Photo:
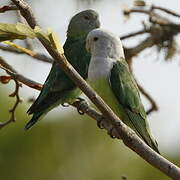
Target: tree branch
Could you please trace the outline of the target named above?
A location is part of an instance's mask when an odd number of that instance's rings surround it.
[[[17,10],[18,8],[14,5],[8,5],[0,7],[0,13],[3,13],[7,11]]]
[[[12,122],[15,122],[16,120],[15,113],[17,108],[19,104],[20,103],[22,102],[20,97],[19,94],[19,88],[22,86],[14,76],[12,76],[11,71],[12,69],[14,72],[14,69],[1,58],[3,57],[0,57],[0,68],[4,69],[10,76],[11,74],[11,78],[3,76],[4,77],[0,76],[2,78],[0,78],[2,83],[7,83],[12,79],[14,80],[15,84],[15,91],[11,94],[8,96],[12,97],[16,97],[16,100],[13,106],[9,111],[11,115],[10,114],[10,119],[6,121],[2,122],[0,122],[0,129],[1,129]],[[4,67],[2,66],[6,66],[6,70]]]
[[[112,111],[104,102],[92,89],[68,62],[64,54],[60,54],[56,51],[50,46],[43,41],[44,40],[39,39],[40,41],[53,58],[58,62],[60,66],[64,71],[76,84],[91,100],[98,108],[102,113],[104,117],[110,121],[114,128],[114,129],[125,144],[152,165],[160,170],[170,177],[174,179],[180,179],[180,169],[172,163],[167,160],[155,152],[148,146],[128,127],[121,121],[119,119]],[[31,9],[27,3],[22,0],[10,0],[20,9],[21,13],[27,21],[29,25],[33,28],[37,25],[37,24]]]
[[[155,101],[145,90],[138,82],[137,84],[140,91],[149,101],[151,105],[151,108],[146,111],[147,116],[148,115],[154,111],[158,111],[158,107]]]
[[[14,79],[15,79],[29,87],[32,88],[39,90],[41,90],[42,86],[41,84],[29,79],[24,76],[20,74],[11,66],[1,57],[0,58],[0,68],[5,70],[7,73],[8,74]]]
[[[14,48],[9,46],[5,46],[1,44],[0,45],[0,49],[4,51],[11,52],[9,53],[21,54],[25,54],[33,58],[33,59],[48,63],[52,63],[53,61],[53,59],[44,54],[33,51],[33,56],[29,55],[31,54],[26,54],[26,53]]]
[[[15,89],[13,93],[8,96],[12,97],[16,97],[16,100],[13,106],[9,111],[11,115],[10,114],[10,119],[6,121],[2,122],[0,122],[0,129],[1,129],[11,123],[16,121],[15,113],[18,106],[22,101],[19,95],[19,88],[22,87],[22,84],[18,82],[21,82],[26,85],[30,87],[35,89],[40,90],[42,89],[42,85],[36,82],[29,79],[28,79],[22,75],[17,73],[17,71],[11,66],[1,57],[0,58],[0,68],[6,71],[6,73],[10,75],[10,77],[4,76],[0,76],[0,82],[7,84],[11,79],[14,80],[15,84]]]
[[[155,9],[163,11],[176,17],[180,17],[180,14],[178,14],[172,11],[165,8],[163,8],[159,6],[152,5],[152,9],[151,7],[152,10]]]
[[[22,16],[19,10],[16,12],[18,21],[26,25],[27,25],[27,23],[25,19],[24,20],[24,16],[23,18]],[[26,38],[24,41],[27,49],[33,50],[33,47],[30,39]]]
[[[133,57],[137,55],[145,49],[149,48],[155,45],[159,45],[161,42],[161,44],[166,41],[170,40],[172,37],[176,35],[180,32],[179,25],[175,25],[175,24],[170,23],[166,26],[168,27],[163,27],[152,26],[151,28],[142,30],[122,36],[121,38],[122,40],[138,35],[146,33],[149,33],[149,35],[146,39],[142,41],[137,45],[133,47],[129,48],[124,47],[124,51],[125,51],[126,58],[128,62],[132,60],[132,56]],[[158,23],[156,22],[158,21],[160,24],[160,21],[157,20],[157,21],[155,19],[152,21]],[[167,26],[169,25],[170,27]],[[164,25],[165,26],[165,22]]]
[[[144,29],[139,31],[131,33],[130,33],[126,35],[120,37],[121,40],[124,40],[135,36],[143,34],[148,33],[151,31],[149,30]]]
[[[15,91],[11,94],[8,96],[12,97],[16,97],[16,100],[13,106],[9,111],[11,115],[10,114],[10,119],[4,122],[0,122],[0,129],[1,129],[12,122],[15,122],[16,121],[15,112],[19,104],[20,103],[22,102],[20,97],[19,94],[19,89],[21,86],[21,84],[15,79],[13,79],[15,83]]]
[[[144,29],[141,30],[124,36],[120,39],[125,39],[136,36],[141,34],[148,33],[148,37],[147,37],[142,41],[138,44],[133,47],[129,48],[124,48],[126,60],[131,68],[133,56],[136,56],[144,50],[153,46],[157,46],[159,50],[159,48],[164,48],[167,52],[172,52],[170,48],[172,47],[173,41],[174,36],[178,34],[180,31],[180,25],[172,22],[169,19],[165,18],[158,14],[153,11],[157,9],[165,12],[171,15],[179,17],[179,15],[173,12],[163,8],[156,6],[153,5],[149,10],[137,9],[132,9],[126,10],[125,9],[124,14],[128,16],[132,13],[141,13],[145,14],[149,16],[149,19],[150,27],[146,27],[146,26],[143,22]],[[142,94],[144,94],[151,104],[151,108],[147,111],[147,115],[154,111],[158,110],[157,106],[155,102],[151,96],[146,92],[144,88],[142,88],[138,83],[139,90],[140,90]]]

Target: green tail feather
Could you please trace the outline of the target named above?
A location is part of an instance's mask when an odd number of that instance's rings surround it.
[[[151,134],[149,126],[145,119],[144,119],[140,116],[141,115],[128,110],[126,110],[127,114],[129,118],[129,123],[125,122],[125,123],[131,127],[142,140],[144,140],[145,143],[158,153],[160,154],[159,150],[158,149],[158,145],[156,141],[152,135]]]
[[[42,118],[46,113],[42,112],[37,112],[39,113],[35,113],[30,121],[26,124],[24,129],[27,130],[28,130]]]

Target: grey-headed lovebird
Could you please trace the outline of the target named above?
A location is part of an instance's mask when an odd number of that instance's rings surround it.
[[[87,50],[91,53],[91,58],[89,66],[88,75],[88,81],[93,88],[103,99],[120,119],[127,125],[134,130],[137,135],[148,145],[157,152],[159,153],[156,141],[152,135],[149,126],[145,110],[141,101],[139,91],[136,83],[131,73],[130,73],[128,65],[125,59],[122,45],[119,37],[110,32],[99,28],[92,31],[88,34],[86,42],[86,46]]]
[[[25,128],[26,130],[30,128],[40,119],[53,108],[61,104],[67,103],[71,103],[77,99],[81,93],[80,89],[76,86],[74,82],[70,79],[60,67],[58,63],[54,62],[48,76],[38,97],[28,110],[28,114],[33,114],[32,119],[26,124]],[[87,79],[89,62],[90,62],[90,53],[87,52],[85,47],[87,34],[92,30],[96,28],[100,27],[99,16],[97,12],[93,10],[86,10],[79,13],[72,17],[68,26],[67,34],[67,38],[63,47],[64,49],[64,53],[66,57],[71,64],[79,73],[84,79]]]

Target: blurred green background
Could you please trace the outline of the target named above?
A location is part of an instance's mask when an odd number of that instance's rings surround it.
[[[62,110],[67,110],[68,108],[59,107],[54,111],[48,114],[45,118],[29,131],[25,132],[23,128],[29,119],[26,112],[30,105],[27,101],[28,97],[37,96],[38,92],[24,86],[21,90],[21,95],[25,101],[18,107],[17,114],[17,121],[0,130],[0,179],[5,180],[71,180],[120,180],[122,176],[126,176],[128,180],[168,180],[169,178],[164,175],[158,170],[154,168],[129,149],[120,141],[110,138],[107,134],[105,130],[98,129],[94,120],[90,119],[86,116],[79,115],[75,109],[63,112]],[[180,135],[178,136],[179,131],[178,127],[179,119],[179,89],[172,84],[167,87],[167,83],[175,83],[172,81],[168,80],[167,73],[172,72],[169,76],[176,77],[180,71],[178,64],[160,62],[159,64],[154,62],[155,56],[148,56],[150,60],[146,57],[146,61],[134,61],[134,68],[136,76],[143,86],[150,91],[150,92],[157,101],[160,109],[157,113],[153,113],[149,118],[152,130],[160,145],[160,150],[165,157],[174,163],[180,166],[179,139]],[[123,18],[121,12],[121,7],[131,4],[134,0],[114,0],[113,2],[108,0],[89,0],[88,3],[84,0],[64,0],[60,1],[56,0],[29,0],[32,6],[38,20],[43,28],[50,27],[57,32],[64,41],[68,22],[71,16],[80,11],[89,8],[99,11],[103,29],[106,28],[119,34],[127,34],[127,30],[131,32],[138,30],[136,26],[141,23],[139,16],[134,18],[128,25],[123,23]],[[35,61],[26,56],[15,55],[0,51],[1,55],[20,72],[26,76],[40,82],[44,82],[51,66],[47,64]],[[8,109],[14,104],[14,99],[7,96],[13,91],[14,86],[13,82],[7,85],[0,84],[0,122],[9,118]],[[9,12],[1,15],[1,22],[17,22],[14,12]],[[174,8],[178,12],[177,6],[178,0],[169,1],[161,0],[164,6]],[[173,88],[173,97],[167,96],[164,88],[167,92],[169,87]],[[36,41],[33,44],[39,52],[43,50]],[[4,5],[10,2],[5,0],[0,2],[0,5]],[[142,54],[138,60],[143,58],[147,53]],[[4,71],[0,71],[0,75],[5,75]],[[149,105],[145,102],[146,110]],[[156,2],[155,1],[146,1],[149,3]],[[154,72],[150,75],[151,68]],[[130,47],[134,43],[130,41]],[[122,6],[118,3],[122,1]],[[173,106],[168,105],[173,103]]]
[[[112,139],[107,135],[105,130],[101,130],[97,128],[95,121],[91,120],[85,116],[77,115],[76,111],[62,117],[54,118],[47,118],[29,131],[25,132],[23,128],[27,120],[26,110],[22,104],[18,109],[17,116],[18,121],[1,130],[0,135],[0,155],[1,179],[6,180],[24,180],[22,179],[30,180],[34,179],[45,180],[53,179],[51,180],[65,180],[69,179],[78,180],[98,180],[121,179],[121,176],[127,176],[129,180],[145,180],[159,179],[164,180],[169,179],[158,170],[148,164],[137,155],[124,146],[120,141]],[[1,119],[7,119],[8,117],[7,110],[10,106],[12,102],[7,96],[7,92],[1,92],[0,96],[1,102],[7,102],[0,108]],[[176,164],[180,164],[180,157],[166,157]]]

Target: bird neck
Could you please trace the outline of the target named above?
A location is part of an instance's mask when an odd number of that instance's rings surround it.
[[[82,38],[86,39],[87,33],[85,32],[77,32],[67,31],[67,38],[71,38],[71,39],[75,40],[84,39]]]

